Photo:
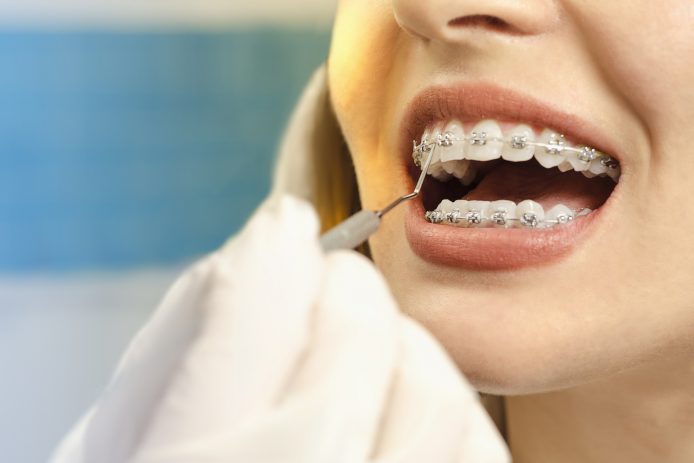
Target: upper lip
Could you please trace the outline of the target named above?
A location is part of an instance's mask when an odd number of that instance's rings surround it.
[[[484,119],[495,119],[506,122],[520,122],[553,130],[564,135],[568,138],[602,151],[621,163],[621,157],[614,143],[600,129],[589,122],[573,114],[553,107],[536,99],[497,85],[485,83],[465,83],[452,86],[435,86],[426,89],[413,98],[405,112],[401,128],[401,153],[409,156],[412,152],[412,141],[419,141],[426,128],[436,122],[444,122],[456,119],[464,123],[478,121]]]

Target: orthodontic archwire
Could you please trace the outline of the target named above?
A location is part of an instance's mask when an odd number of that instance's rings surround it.
[[[599,160],[603,166],[609,169],[615,169],[619,168],[619,163],[608,155],[588,146],[579,148],[567,145],[564,135],[554,134],[547,143],[530,141],[527,136],[517,135],[509,138],[491,137],[485,132],[472,132],[470,136],[459,137],[450,132],[445,132],[436,136],[434,140],[423,139],[421,143],[413,142],[413,158],[416,166],[420,168],[423,155],[433,146],[448,147],[458,143],[467,143],[471,146],[483,146],[493,142],[508,144],[512,149],[521,150],[531,146],[544,149],[547,154],[559,156],[560,155],[570,154],[583,163],[588,164],[595,160]]]
[[[509,145],[512,149],[519,150],[532,146],[545,150],[547,154],[559,156],[565,153],[574,155],[577,160],[586,164],[597,160],[608,169],[615,169],[619,168],[619,163],[609,156],[591,147],[584,147],[578,148],[566,145],[565,136],[558,134],[553,134],[548,143],[529,141],[527,136],[513,136],[508,139],[497,137],[489,138],[485,132],[472,132],[470,136],[458,137],[450,132],[445,132],[436,136],[434,140],[430,141],[424,138],[420,144],[413,140],[413,157],[416,167],[422,167],[422,157],[437,147],[450,147],[457,143],[468,143],[472,146],[483,146],[491,142],[500,142]],[[490,217],[484,217],[482,210],[469,210],[464,213],[457,208],[450,212],[446,212],[438,210],[425,212],[425,219],[432,224],[441,224],[445,222],[451,224],[466,223],[470,226],[479,226],[488,225],[507,228],[514,225],[520,225],[526,228],[547,228],[552,226],[569,224],[579,217],[591,213],[590,209],[573,210],[569,213],[559,214],[556,219],[540,219],[537,214],[531,211],[523,213],[520,217],[508,217],[507,209],[500,209],[492,211]],[[428,170],[431,162],[428,162],[424,170]]]
[[[441,224],[445,222],[451,224],[467,223],[469,225],[490,225],[498,227],[507,228],[511,225],[521,225],[526,228],[548,228],[552,226],[569,224],[579,217],[591,213],[590,209],[575,210],[570,213],[564,214],[559,214],[556,219],[541,219],[533,212],[525,212],[520,218],[514,217],[508,217],[508,211],[504,209],[499,209],[494,211],[489,218],[484,218],[481,210],[471,210],[463,214],[458,208],[449,213],[438,210],[425,212],[425,219],[432,224]]]

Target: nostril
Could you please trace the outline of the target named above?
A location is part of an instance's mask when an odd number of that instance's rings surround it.
[[[517,28],[503,20],[495,16],[485,15],[470,15],[456,18],[448,22],[449,27],[462,28],[462,27],[475,28],[482,28],[498,32],[502,32],[512,34],[518,34],[522,32]]]

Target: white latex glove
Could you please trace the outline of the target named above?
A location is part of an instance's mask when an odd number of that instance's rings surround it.
[[[368,260],[351,251],[324,255],[318,245],[318,220],[309,205],[287,197],[262,207],[242,232],[222,249],[195,266],[178,280],[154,315],[132,342],[105,393],[65,440],[51,461],[58,463],[135,462],[139,463],[270,462],[292,463],[429,462],[501,463],[510,461],[506,448],[474,393],[435,340],[417,324],[399,313],[382,277]]]

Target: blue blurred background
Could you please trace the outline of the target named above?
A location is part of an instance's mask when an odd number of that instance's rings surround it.
[[[152,311],[168,285],[189,261],[216,248],[240,227],[267,192],[278,140],[295,100],[312,71],[327,57],[332,2],[294,1],[291,15],[282,12],[282,0],[260,0],[253,8],[229,2],[153,2],[145,8],[133,0],[93,2],[87,9],[83,0],[33,0],[36,8],[14,8],[0,23],[0,401],[0,460],[14,463],[44,461],[63,434],[98,394],[129,338]],[[178,14],[171,13],[173,3],[179,3]]]
[[[95,32],[13,32],[0,34],[0,228],[0,271],[22,272],[117,268],[175,262],[215,248],[236,228],[268,190],[268,177],[277,139],[296,96],[308,75],[326,54],[327,34],[314,31],[273,29],[266,27],[241,31],[133,33]]]

